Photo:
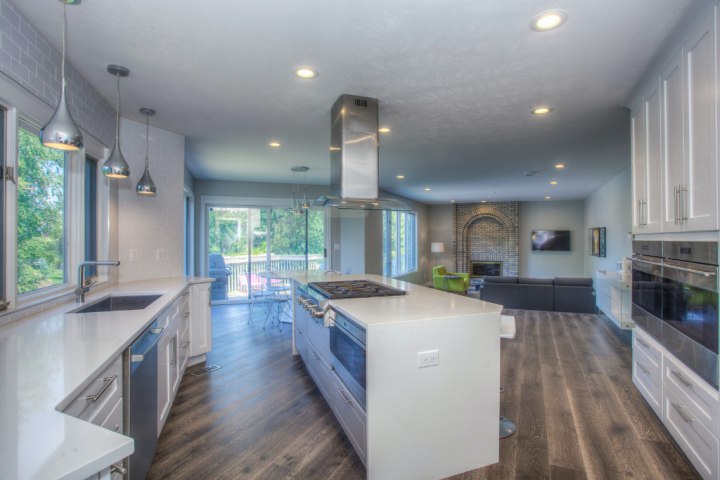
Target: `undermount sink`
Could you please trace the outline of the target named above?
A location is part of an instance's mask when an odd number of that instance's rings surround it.
[[[161,294],[149,294],[145,295],[111,295],[93,303],[70,312],[68,313],[83,313],[106,312],[118,311],[139,310],[146,308],[161,296]]]

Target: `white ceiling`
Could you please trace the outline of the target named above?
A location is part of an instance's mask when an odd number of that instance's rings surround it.
[[[136,110],[144,105],[159,111],[152,124],[187,136],[192,144],[187,166],[198,179],[290,182],[292,165],[310,166],[309,183],[329,184],[329,109],[342,92],[380,98],[380,123],[393,129],[380,139],[381,185],[382,189],[428,203],[487,200],[581,199],[629,165],[629,120],[623,103],[672,27],[695,0],[444,0],[339,0],[209,1],[85,0],[78,6],[68,7],[70,61],[112,105],[115,85],[105,66],[117,62],[132,71],[123,84],[123,110],[129,118],[144,121]],[[59,47],[62,4],[55,0],[10,0],[55,45]],[[568,11],[568,23],[555,31],[537,33],[528,28],[532,16],[551,7]],[[312,81],[295,78],[293,69],[304,64],[316,68],[321,75]],[[555,109],[547,118],[531,116],[530,108],[546,103]],[[568,165],[561,173],[552,167],[558,160]],[[278,150],[266,146],[273,139],[283,143]],[[551,178],[560,181],[556,188],[549,185]]]

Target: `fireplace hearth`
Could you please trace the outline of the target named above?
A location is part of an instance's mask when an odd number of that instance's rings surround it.
[[[502,262],[496,261],[471,261],[471,277],[500,276],[502,273]]]

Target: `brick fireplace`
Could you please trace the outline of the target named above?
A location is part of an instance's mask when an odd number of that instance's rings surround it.
[[[519,202],[489,202],[477,204],[456,204],[454,209],[455,249],[455,265],[456,271],[469,273],[473,276],[498,275],[518,275],[519,235]]]

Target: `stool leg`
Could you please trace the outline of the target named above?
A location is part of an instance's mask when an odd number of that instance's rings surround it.
[[[513,421],[501,415],[499,419],[500,427],[499,438],[501,439],[509,437],[516,432],[516,426]]]

